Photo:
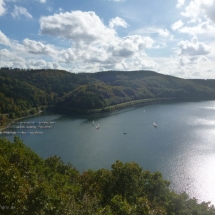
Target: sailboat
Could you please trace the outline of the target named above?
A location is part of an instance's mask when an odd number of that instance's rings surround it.
[[[94,125],[94,119],[92,122],[92,125]]]
[[[97,129],[101,128],[99,126],[99,122],[98,125],[97,124],[96,129]]]
[[[154,121],[153,126],[156,127],[157,127],[157,125]]]

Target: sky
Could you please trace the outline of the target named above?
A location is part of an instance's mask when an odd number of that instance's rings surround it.
[[[84,72],[94,72],[114,70],[116,71],[149,70],[182,78],[215,79],[215,0],[93,0],[0,0],[0,67],[42,69],[61,69],[75,73]]]

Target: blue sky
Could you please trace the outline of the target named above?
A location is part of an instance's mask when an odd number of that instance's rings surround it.
[[[215,0],[164,0],[162,1],[152,0],[42,0],[0,0],[0,67],[27,68],[43,68],[62,69],[73,72],[94,72],[112,70],[142,70],[146,69],[183,78],[202,78],[204,79],[215,78]]]

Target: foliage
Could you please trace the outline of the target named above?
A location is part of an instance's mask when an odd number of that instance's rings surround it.
[[[133,162],[129,163],[124,163],[117,161],[112,165],[110,170],[106,169],[101,169],[96,171],[90,170],[80,173],[70,164],[65,165],[59,157],[54,156],[44,160],[32,151],[16,136],[13,143],[5,139],[0,139],[0,186],[1,190],[0,195],[0,214],[68,214],[77,215],[82,214],[91,215],[93,214],[114,215],[173,215],[215,215],[215,208],[208,203],[198,203],[196,199],[190,199],[185,193],[177,194],[169,189],[169,182],[164,180],[159,172],[152,173],[145,171],[137,164]]]
[[[8,77],[0,77],[0,113],[3,114],[7,114],[4,116],[6,117],[8,122],[8,118],[12,119],[24,116],[31,114],[34,114],[38,112],[40,108],[40,106],[43,106],[51,104],[51,96],[49,95],[45,92],[25,82],[21,81]],[[4,125],[4,121],[0,119],[0,123]]]
[[[188,100],[196,100],[215,99],[215,80],[189,80],[177,78],[172,76],[164,75],[151,71],[113,71],[93,73],[82,73],[76,74],[60,70],[48,70],[50,69],[32,70],[2,68],[0,70],[0,114],[7,114],[8,120],[37,113],[39,107],[48,107],[55,111],[68,114],[87,113],[95,113],[109,111],[128,106],[132,104],[140,103],[146,103],[151,100],[157,101],[166,99],[179,101]],[[5,120],[1,120],[2,125]]]

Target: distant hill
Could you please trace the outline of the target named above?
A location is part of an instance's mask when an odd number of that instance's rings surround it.
[[[90,82],[77,88],[61,98],[57,105],[60,109],[69,113],[70,112],[91,112],[89,110],[96,109],[92,113],[103,110],[103,111],[112,110],[122,106],[122,104],[127,104],[126,106],[130,104],[141,103],[159,100],[179,100],[177,101],[186,100],[200,100],[215,99],[215,89],[211,85],[215,84],[215,80],[211,80],[211,82],[205,82],[199,83],[195,80],[188,80],[160,74],[152,71],[128,71],[124,72],[120,71],[107,71],[109,72],[87,73],[81,74],[79,75],[90,80],[95,79],[98,81],[93,83]]]
[[[139,103],[153,102],[163,100],[176,100],[180,101],[184,100],[204,100],[215,99],[215,80],[190,80],[178,78],[172,76],[160,74],[152,71],[109,71],[94,73],[82,73],[76,74],[60,70],[27,70],[19,69],[1,68],[0,71],[0,122],[4,114],[8,115],[12,118],[19,117],[39,111],[41,107],[51,107],[55,111],[68,114],[85,113],[96,113],[106,111],[110,111],[119,108]]]
[[[199,84],[212,88],[214,91],[215,89],[215,79],[189,79],[192,81],[198,84]]]

